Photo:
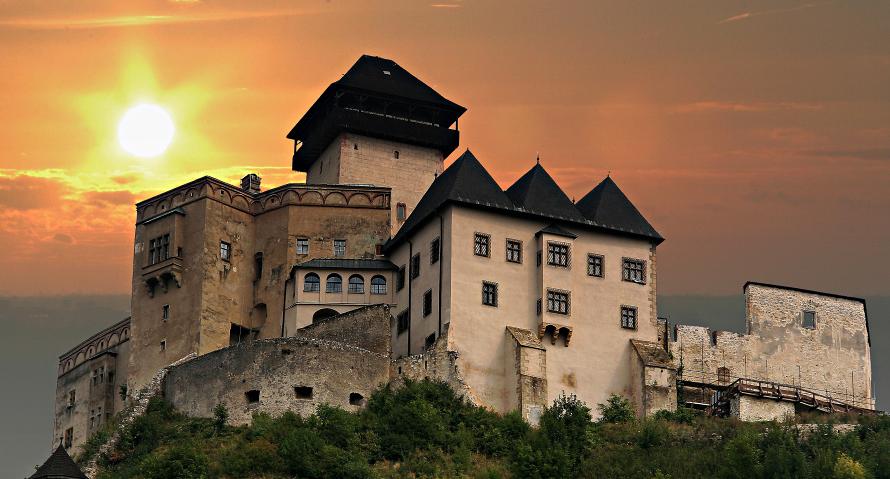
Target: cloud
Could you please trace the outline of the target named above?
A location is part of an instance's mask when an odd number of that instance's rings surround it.
[[[73,243],[73,238],[66,234],[58,233],[54,235],[53,240],[60,243],[71,244]]]
[[[23,175],[15,175],[13,176],[0,176],[0,209],[27,210],[50,208],[58,204],[64,195],[70,193],[68,186],[59,180]]]
[[[308,13],[306,11],[262,11],[258,12],[238,11],[191,13],[133,15],[59,18],[16,18],[4,20],[0,20],[0,27],[4,27],[29,30],[65,30],[109,28],[160,25],[169,25],[211,22],[216,22],[296,16]]]
[[[140,175],[131,174],[127,175],[123,175],[115,176],[110,178],[113,182],[120,185],[124,185],[132,183],[140,179]]]
[[[755,17],[788,13],[804,10],[828,3],[834,3],[832,0],[827,2],[817,2],[804,4],[794,7],[779,9],[766,10],[751,12],[743,12],[723,19],[717,22],[717,24],[725,24],[749,19]]]
[[[741,112],[745,113],[756,112],[783,111],[817,111],[823,109],[823,105],[816,103],[794,102],[739,102],[717,101],[701,101],[677,105],[671,109],[675,113],[697,113],[720,112]]]
[[[431,4],[430,7],[437,8],[444,8],[448,9],[453,8],[459,8],[463,5],[451,3],[446,4],[444,3],[438,3],[436,4]]]
[[[131,191],[119,190],[117,191],[92,191],[83,193],[82,196],[83,200],[92,204],[103,204],[112,206],[127,205],[132,205],[135,203],[136,197]]]
[[[873,161],[890,161],[890,147],[881,147],[877,148],[840,149],[809,150],[805,153],[819,157],[832,158],[855,159]]]

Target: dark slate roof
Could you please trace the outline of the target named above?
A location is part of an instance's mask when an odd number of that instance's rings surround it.
[[[577,220],[583,220],[584,218],[557,184],[541,165],[538,163],[506,190],[507,195],[517,207],[549,217]]]
[[[571,238],[573,239],[578,237],[577,235],[566,230],[562,228],[555,224],[551,224],[540,230],[537,234],[539,235],[543,233],[560,236]]]
[[[554,223],[546,228],[557,228],[556,223],[644,238],[657,244],[664,240],[649,224],[609,178],[605,180],[586,197],[594,206],[594,217],[608,222],[599,222],[583,215],[583,210],[574,206],[543,168],[537,165],[513,185],[508,192],[504,192],[473,154],[468,149],[434,181],[395,236],[384,245],[384,251],[389,251],[402,242],[417,228],[426,223],[440,208],[451,203],[497,211],[509,215],[542,219]],[[518,205],[514,202],[532,205],[537,200],[546,206],[533,209]],[[601,191],[607,182],[613,186]],[[605,211],[611,208],[618,208],[617,212]],[[616,196],[624,200],[617,201]],[[567,234],[571,233],[559,228]]]
[[[43,465],[39,467],[33,475],[28,479],[87,479],[87,477],[70,457],[62,445],[60,444],[58,448],[54,451]]]
[[[456,111],[465,112],[465,108],[445,98],[429,86],[414,76],[395,62],[389,59],[367,55],[362,55],[350,69],[334,85],[370,91],[423,102]]]
[[[608,175],[604,180],[574,205],[585,218],[598,225],[607,228],[637,234],[659,240],[663,239],[660,235],[643,216],[625,195]]]
[[[316,258],[298,264],[293,267],[296,269],[336,269],[359,270],[397,270],[396,266],[388,260],[374,259],[355,259],[333,258]]]

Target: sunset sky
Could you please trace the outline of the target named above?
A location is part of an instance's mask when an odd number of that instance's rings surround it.
[[[134,202],[206,174],[234,182],[249,171],[261,174],[264,188],[304,179],[289,169],[292,145],[284,136],[329,82],[335,81],[363,53],[391,58],[469,111],[460,120],[461,148],[469,147],[505,188],[533,164],[536,156],[570,195],[580,197],[609,173],[667,240],[658,250],[658,289],[665,294],[737,294],[746,279],[775,282],[860,296],[890,293],[890,1],[583,1],[579,2],[397,1],[103,1],[34,0],[26,2],[0,1],[0,271],[0,296],[130,292]],[[167,153],[147,160],[128,154],[118,144],[116,128],[125,110],[143,101],[159,104],[169,112],[177,132]]]

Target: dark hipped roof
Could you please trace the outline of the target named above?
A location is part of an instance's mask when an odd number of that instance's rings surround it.
[[[395,236],[384,245],[384,251],[389,251],[402,242],[417,228],[421,226],[443,206],[452,203],[473,207],[498,210],[504,214],[550,220],[565,226],[575,226],[644,238],[657,244],[664,240],[646,221],[620,191],[614,186],[624,203],[613,201],[615,193],[609,190],[608,201],[603,203],[602,208],[616,207],[622,210],[617,214],[603,214],[603,218],[611,220],[606,225],[582,216],[580,210],[578,216],[568,217],[551,209],[549,213],[517,205],[498,185],[474,155],[468,149],[434,181]],[[514,185],[513,195],[519,202],[537,198],[559,207],[559,201],[550,202],[548,198],[539,196],[541,191],[552,191],[547,183],[555,184],[548,174],[533,171],[544,168],[538,165],[524,177],[532,176]],[[641,228],[637,216],[649,228]],[[554,224],[547,227],[566,231]],[[556,185],[559,194],[565,199],[565,194]],[[562,213],[568,212],[563,204]],[[568,206],[574,208],[569,201]]]
[[[423,102],[443,108],[463,112],[465,108],[447,99],[392,60],[363,54],[356,62],[334,85],[369,91]]]
[[[513,201],[514,205],[531,212],[539,213],[545,216],[557,218],[561,217],[573,220],[583,220],[584,218],[553,179],[540,164],[536,163],[533,167],[506,190],[507,196]]]
[[[393,270],[397,269],[391,261],[378,259],[355,259],[333,258],[315,258],[295,265],[294,269],[336,269],[359,270]]]
[[[577,235],[562,228],[555,224],[550,224],[537,232],[538,235],[543,234],[549,234],[553,235],[566,237],[574,239],[578,237]]]
[[[62,445],[60,444],[58,448],[53,452],[43,465],[39,467],[33,475],[28,479],[87,479],[87,477],[70,457]]]
[[[611,177],[607,176],[602,182],[575,204],[576,209],[589,220],[602,227],[616,229],[658,239],[662,238],[657,232],[623,193]]]

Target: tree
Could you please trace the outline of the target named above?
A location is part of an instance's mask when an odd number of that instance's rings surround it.
[[[600,423],[619,423],[632,422],[636,417],[635,411],[631,405],[629,400],[616,394],[612,394],[605,403],[601,403],[597,406],[601,416]]]

